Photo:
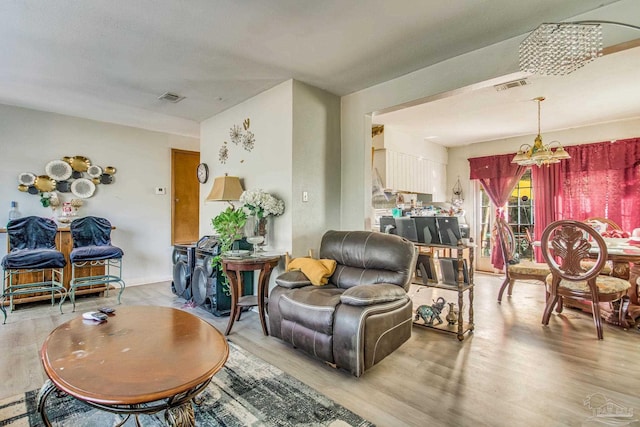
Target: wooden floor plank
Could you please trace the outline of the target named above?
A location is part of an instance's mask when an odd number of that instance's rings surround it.
[[[263,336],[257,314],[247,313],[235,324],[229,339],[248,351],[274,365],[380,426],[496,426],[589,425],[591,410],[582,403],[592,394],[599,393],[619,405],[640,414],[640,396],[638,392],[640,332],[604,325],[604,341],[597,341],[593,322],[589,315],[568,309],[561,315],[553,314],[548,327],[541,326],[545,290],[538,283],[518,282],[511,297],[498,304],[496,298],[502,279],[496,276],[476,274],[475,305],[476,331],[460,343],[454,336],[415,326],[411,340],[359,379],[316,360],[277,339]],[[0,329],[0,337],[3,347],[0,368],[5,375],[0,384],[0,399],[39,387],[46,378],[37,355],[41,344],[54,327],[83,313],[107,305],[117,307],[114,293],[107,297],[90,296],[78,299],[76,313],[71,313],[71,304],[64,304],[64,315],[46,303],[19,305]],[[127,288],[121,300],[127,305],[157,305],[183,308],[199,315],[220,330],[225,330],[228,318],[218,318],[202,309],[184,307],[185,301],[171,294],[169,282]],[[455,293],[413,287],[412,294],[416,304],[428,303],[439,296],[457,303]]]

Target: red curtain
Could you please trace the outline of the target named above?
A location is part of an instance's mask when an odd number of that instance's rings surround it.
[[[610,219],[620,225],[622,229],[629,232],[640,226],[640,217],[637,212],[640,207],[640,137],[612,142],[607,142],[565,147],[571,158],[559,164],[561,180],[561,190],[556,192],[557,218],[583,220],[590,217],[604,217]],[[544,193],[536,193],[536,204],[548,196],[538,197]],[[538,224],[539,217],[536,217],[536,229],[543,230]]]
[[[526,170],[526,167],[520,166],[511,162],[515,154],[508,155],[491,156],[468,159],[470,163],[470,179],[478,179],[494,205],[498,207],[496,210],[496,217],[504,217],[503,207],[508,200],[509,196]],[[504,265],[504,258],[498,244],[494,244],[492,249],[491,260],[493,266],[498,269],[502,269]],[[494,229],[494,242],[497,242]]]
[[[535,198],[534,209],[534,227],[533,240],[540,241],[543,232],[547,225],[561,218],[558,214],[561,210],[562,197],[561,196],[563,180],[561,174],[560,164],[554,164],[550,165],[537,167],[532,167],[532,179],[533,193]],[[535,258],[537,262],[544,262],[540,248],[534,248]]]

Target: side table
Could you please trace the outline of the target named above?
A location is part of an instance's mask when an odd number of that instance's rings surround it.
[[[266,300],[268,296],[268,286],[271,273],[274,267],[280,262],[281,255],[269,255],[267,256],[252,256],[240,258],[230,257],[222,257],[222,268],[229,281],[231,296],[231,311],[228,325],[224,335],[229,335],[235,321],[239,319],[243,307],[249,307],[258,306],[259,315],[264,335],[269,335],[266,324],[265,312]],[[242,295],[243,283],[242,272],[247,271],[260,271],[257,286],[257,295]]]

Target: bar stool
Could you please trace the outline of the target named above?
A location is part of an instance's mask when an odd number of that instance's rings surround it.
[[[110,284],[114,283],[119,285],[118,304],[125,287],[125,283],[122,279],[122,263],[123,251],[118,247],[112,245],[110,236],[112,227],[108,219],[92,216],[88,216],[72,221],[70,225],[71,236],[73,241],[73,248],[69,256],[72,266],[72,277],[70,283],[70,298],[73,305],[73,311],[75,311],[75,291],[80,287],[101,284],[106,286],[105,295],[108,295]],[[100,274],[92,274],[79,276],[79,269],[94,268],[101,268]]]
[[[62,305],[67,295],[67,291],[64,286],[64,269],[66,262],[64,255],[56,249],[55,240],[57,232],[57,225],[52,219],[33,216],[8,221],[7,230],[9,237],[9,253],[2,259],[3,275],[3,291],[0,297],[0,308],[4,316],[3,324],[6,323],[7,313],[4,305],[8,298],[10,311],[14,309],[14,296],[23,296],[41,293],[51,293],[51,305],[54,305],[56,293],[60,298],[59,309],[62,314]]]

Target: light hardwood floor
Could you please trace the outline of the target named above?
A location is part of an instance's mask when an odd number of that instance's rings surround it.
[[[542,285],[517,281],[513,296],[498,304],[496,299],[501,277],[476,274],[475,310],[476,332],[461,342],[451,335],[415,326],[411,340],[359,379],[311,358],[276,339],[263,336],[257,314],[249,312],[234,327],[228,339],[278,367],[350,409],[380,426],[545,426],[598,425],[597,420],[589,421],[592,411],[583,403],[590,396],[599,393],[592,402],[602,402],[607,399],[634,412],[633,420],[640,419],[640,333],[605,324],[603,341],[598,341],[591,316],[570,309],[559,315],[553,314],[548,328],[541,325],[544,297]],[[109,298],[91,297],[79,299],[76,313],[71,313],[71,304],[65,304],[63,315],[46,303],[21,307],[9,315],[7,325],[0,325],[1,367],[4,379],[0,383],[0,399],[40,387],[45,378],[38,356],[39,347],[54,327],[82,313],[104,305],[118,307],[113,293]],[[122,300],[125,305],[160,305],[181,308],[185,302],[171,294],[168,282],[126,288]],[[206,319],[222,332],[226,326],[228,318],[218,318],[201,309],[184,308]],[[416,300],[427,301],[437,296],[429,290],[413,288]],[[454,303],[455,296],[440,290],[440,294]]]

